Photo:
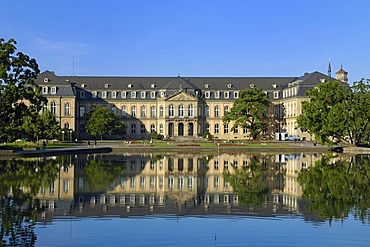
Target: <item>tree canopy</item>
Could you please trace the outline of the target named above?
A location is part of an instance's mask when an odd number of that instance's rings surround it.
[[[303,113],[297,119],[298,124],[301,129],[315,135],[316,139],[321,143],[332,144],[335,139],[348,142],[353,145],[358,145],[367,138],[370,128],[369,122],[370,118],[370,87],[368,81],[363,80],[354,83],[352,87],[347,87],[342,85],[336,81],[331,81],[321,84],[316,88],[310,90],[305,94],[310,97],[310,101],[302,102]]]
[[[97,136],[97,135],[101,137],[106,134],[122,134],[123,132],[124,123],[119,120],[121,118],[117,114],[113,113],[108,107],[102,106],[98,106],[94,105],[90,113],[89,113],[85,128],[88,133],[93,136]]]
[[[258,88],[254,88],[250,89],[247,89],[240,92],[238,99],[235,100],[233,106],[229,112],[224,115],[223,119],[224,123],[229,123],[230,121],[234,121],[232,128],[232,130],[238,126],[247,128],[251,133],[253,138],[256,138],[258,134],[263,130],[264,124],[262,114],[266,109],[269,105],[269,102],[267,96],[262,89]]]
[[[298,176],[298,181],[304,189],[303,190],[302,198],[308,200],[307,210],[311,213],[315,213],[319,218],[331,220],[335,219],[340,219],[344,217],[348,217],[349,212],[353,213],[355,218],[361,219],[363,221],[369,221],[370,193],[369,180],[370,169],[369,158],[365,155],[357,155],[348,160],[336,160],[335,163],[331,157],[324,156],[308,169],[303,169]]]
[[[6,42],[2,39],[0,39],[0,141],[12,141],[16,139],[21,138],[24,133],[23,124],[28,118],[36,118],[43,106],[47,103],[47,99],[41,95],[38,85],[34,81],[39,73],[39,69],[35,59],[31,58],[21,52],[16,52],[16,41],[12,39]]]

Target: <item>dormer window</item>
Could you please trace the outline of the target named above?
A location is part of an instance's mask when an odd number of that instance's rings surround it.
[[[81,87],[84,88],[87,86],[85,84],[81,84]]]
[[[215,91],[215,98],[217,98],[217,100],[220,96],[220,91]]]
[[[50,81],[49,80],[48,78],[44,78],[44,82],[46,83]]]
[[[128,84],[128,88],[132,88],[134,86],[132,84]]]
[[[126,98],[126,91],[122,91],[121,94],[121,98]]]
[[[277,88],[279,86],[276,84],[272,84],[273,89],[274,88]]]
[[[80,98],[85,98],[85,91],[80,91]]]
[[[232,88],[232,84],[228,83],[230,84],[227,84],[228,89],[229,88]]]
[[[255,88],[255,85],[253,84],[249,84],[250,88]]]
[[[146,98],[146,93],[147,92],[143,91],[141,93],[141,98],[144,99]]]
[[[48,86],[47,88],[46,86],[42,88],[42,90],[43,94],[47,94],[48,92]]]
[[[165,92],[163,90],[160,94],[160,95],[163,99],[165,96]]]
[[[97,98],[97,91],[93,91],[92,94],[92,98]]]
[[[153,100],[156,96],[156,93],[157,92],[153,91],[151,93],[150,91],[150,96]]]
[[[229,92],[227,91],[225,92],[224,93],[224,97],[225,99],[229,98]]]
[[[205,84],[205,88],[209,88],[211,86],[209,84]]]
[[[151,88],[155,88],[157,86],[155,84],[151,84]]]
[[[116,91],[112,91],[111,96],[112,98],[116,98],[117,96],[117,92]]]
[[[326,82],[326,79],[322,78],[323,79],[320,79],[321,84],[322,83]]]
[[[51,87],[51,94],[56,94],[56,87]]]
[[[102,93],[102,98],[107,98],[107,93],[108,92],[104,91]]]
[[[109,88],[109,84],[107,82],[104,86],[105,88]]]
[[[205,93],[205,98],[208,98],[206,99],[210,98],[210,92],[208,91],[206,92]]]
[[[238,91],[234,91],[234,98],[238,98],[239,96],[239,92]]]
[[[136,93],[137,92],[133,91],[131,93],[131,98],[136,98]]]

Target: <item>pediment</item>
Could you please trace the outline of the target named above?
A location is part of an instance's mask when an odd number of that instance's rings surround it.
[[[179,92],[167,98],[166,101],[197,101],[197,98],[188,94],[183,91]]]

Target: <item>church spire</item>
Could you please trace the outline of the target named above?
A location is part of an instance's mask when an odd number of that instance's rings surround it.
[[[330,60],[329,58],[328,72],[328,76],[331,77],[331,67]]]

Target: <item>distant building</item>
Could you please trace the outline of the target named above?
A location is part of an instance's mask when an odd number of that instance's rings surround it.
[[[178,138],[191,139],[202,135],[207,131],[217,139],[239,140],[252,138],[247,129],[239,128],[231,131],[232,123],[224,125],[222,118],[233,106],[233,102],[238,98],[241,90],[256,87],[260,88],[265,91],[271,103],[270,107],[263,113],[266,126],[261,136],[278,139],[276,134],[298,135],[302,138],[311,138],[308,133],[303,133],[297,126],[296,119],[302,112],[301,103],[306,100],[305,92],[321,83],[335,79],[330,77],[331,69],[329,64],[328,76],[319,72],[307,73],[299,77],[183,77],[179,75],[175,77],[112,77],[90,76],[58,76],[50,71],[45,71],[38,76],[36,82],[41,88],[41,92],[48,100],[47,108],[55,115],[62,128],[73,130],[78,140],[91,137],[85,132],[86,117],[93,105],[104,105],[108,107],[115,113],[121,116],[121,120],[126,123],[126,132],[124,138],[140,139],[148,137],[155,131],[169,138]],[[348,82],[347,73],[342,67],[336,74],[336,79],[344,84]],[[108,138],[122,138],[122,136],[111,136]]]

